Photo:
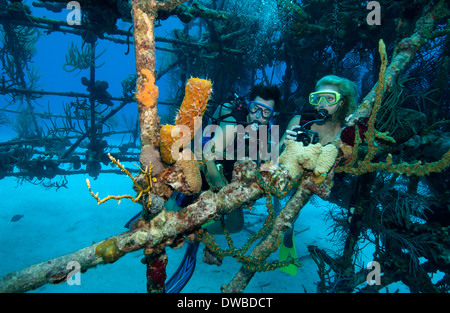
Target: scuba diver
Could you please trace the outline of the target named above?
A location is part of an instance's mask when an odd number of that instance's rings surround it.
[[[212,118],[212,123],[217,124],[221,129],[224,136],[218,136],[217,132],[205,145],[204,151],[209,149],[209,147],[214,146],[216,155],[224,156],[214,159],[206,160],[207,181],[216,189],[224,187],[231,181],[234,164],[239,158],[239,150],[245,151],[246,156],[256,155],[256,159],[252,158],[259,167],[263,161],[259,156],[275,148],[279,149],[278,133],[272,133],[272,120],[279,108],[281,99],[281,94],[277,86],[266,86],[262,84],[258,84],[251,89],[248,102],[243,99],[238,97],[230,104],[219,105]],[[260,145],[264,141],[259,141],[260,131],[257,138],[251,138],[246,133],[244,140],[240,140],[237,135],[236,126],[240,125],[246,127],[250,124],[256,131],[263,125],[267,131],[267,145]],[[241,231],[244,225],[243,210],[238,210],[226,216],[225,224],[231,234]],[[224,234],[220,220],[208,226],[208,232],[215,234]],[[228,151],[234,151],[232,158],[228,158]],[[259,151],[259,149],[266,149],[266,151]],[[222,152],[218,150],[221,146]]]
[[[320,79],[316,84],[315,91],[309,95],[309,102],[315,109],[317,113],[308,122],[308,116],[302,115],[297,115],[290,120],[286,131],[281,140],[284,145],[290,140],[303,142],[303,146],[319,143],[323,146],[330,144],[335,144],[336,139],[339,138],[341,132],[346,122],[346,118],[356,110],[357,106],[357,85],[353,82],[347,79],[333,75],[329,75]],[[291,257],[295,259],[297,258],[294,239],[294,226],[285,232],[279,252],[279,260],[284,261]],[[286,267],[280,268],[280,270],[294,276],[297,274],[297,267],[292,264]]]
[[[266,125],[268,134],[266,138],[271,138],[271,119],[275,116],[280,104],[281,94],[277,86],[266,86],[262,84],[258,84],[251,89],[248,102],[243,98],[237,96],[229,103],[219,104],[211,119],[211,123],[220,127],[224,136],[217,136],[217,131],[212,138],[203,138],[204,147],[214,145],[216,155],[223,154],[224,158],[210,159],[205,161],[207,177],[203,177],[203,186],[202,191],[211,188],[223,188],[231,179],[234,164],[237,160],[236,153],[240,149],[239,145],[244,145],[245,155],[250,155],[252,151],[256,151],[259,157],[259,138],[253,141],[249,137],[242,141],[237,136],[236,127],[227,127],[227,125],[237,126],[241,125],[245,127],[249,125],[257,129],[262,125]],[[181,291],[194,273],[199,242],[189,243],[183,259],[174,274],[165,283],[165,293],[177,293]],[[244,225],[244,218],[242,209],[226,215],[225,224],[231,234],[241,231]],[[178,193],[175,202],[180,207],[185,207],[193,202],[198,195],[190,196]],[[213,234],[223,234],[223,229],[220,221],[212,221],[202,226]],[[124,227],[130,228],[133,221],[139,218],[141,213],[137,213]],[[279,149],[279,142],[277,138],[269,143],[264,148],[269,149],[274,142]],[[233,147],[234,154],[232,159],[227,159],[227,151]],[[223,147],[222,151],[218,151],[218,147]],[[261,163],[260,158],[255,163]],[[223,140],[222,144],[219,144],[219,140]]]

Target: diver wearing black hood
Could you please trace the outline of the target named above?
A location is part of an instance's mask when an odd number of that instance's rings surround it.
[[[244,145],[246,157],[251,155],[252,151],[261,147],[258,143],[247,140],[243,141],[237,138],[235,127],[226,127],[227,125],[248,127],[249,124],[256,132],[261,125],[266,125],[269,132],[271,125],[270,121],[278,109],[280,104],[281,94],[278,87],[260,84],[253,87],[249,95],[250,101],[237,101],[232,105],[227,105],[219,106],[214,114],[213,121],[216,120],[221,129],[224,136],[216,136],[212,137],[208,144],[218,147],[223,147],[223,153],[225,157],[221,160],[210,160],[205,162],[207,167],[208,181],[215,187],[223,187],[231,180],[231,176],[236,159],[236,151],[240,151],[240,145]],[[240,231],[244,225],[242,209],[227,215],[226,225],[231,233]],[[222,227],[220,222],[208,226],[209,233],[223,233]],[[225,154],[227,147],[234,147],[234,156],[232,160],[227,159]],[[222,171],[223,175],[228,181],[224,181],[220,171]],[[254,151],[256,156],[260,156],[259,151]],[[269,133],[267,139],[271,138]],[[269,149],[270,144],[265,148]],[[223,140],[220,145],[219,140]],[[216,148],[215,153],[218,153]],[[254,160],[258,163],[258,160]]]

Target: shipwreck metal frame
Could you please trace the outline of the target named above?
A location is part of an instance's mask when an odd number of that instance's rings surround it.
[[[164,246],[180,245],[180,241],[195,240],[202,225],[211,220],[240,208],[247,203],[251,203],[269,192],[261,186],[261,179],[268,185],[282,191],[289,185],[293,178],[288,176],[283,168],[272,165],[268,171],[262,173],[259,179],[254,164],[243,162],[240,166],[240,180],[231,183],[216,193],[205,191],[196,202],[178,212],[168,212],[163,210],[134,230],[117,235],[70,254],[31,266],[27,268],[0,277],[0,292],[23,292],[34,289],[47,283],[57,283],[65,280],[70,272],[66,267],[69,262],[75,260],[80,264],[82,272],[101,264],[111,263],[129,252],[144,249],[151,252],[146,255],[152,258],[152,262],[156,261],[165,262]],[[350,125],[354,124],[358,118],[365,117],[376,111],[381,102],[384,92],[390,88],[401,71],[413,57],[416,51],[422,46],[433,29],[432,25],[436,17],[434,12],[441,3],[430,8],[419,21],[412,36],[404,39],[399,45],[399,49],[388,66],[382,42],[380,44],[380,52],[383,62],[378,84],[365,98],[360,108],[350,121]],[[144,89],[144,78],[140,76],[142,69],[149,69],[155,76],[155,47],[154,30],[156,13],[161,10],[172,10],[187,0],[174,0],[162,2],[154,0],[144,2],[133,0],[134,41],[136,54],[137,91]],[[313,176],[309,173],[304,173],[294,195],[286,206],[276,218],[271,231],[265,239],[252,251],[251,256],[268,257],[267,248],[279,244],[285,230],[290,227],[301,209],[307,202],[315,190],[311,186]],[[379,170],[417,175],[425,175],[430,172],[439,171],[449,166],[450,151],[444,155],[442,160],[430,165],[426,169],[405,165],[398,167],[388,162],[378,168],[370,163],[373,157],[373,153],[368,153],[367,163],[354,163],[348,167],[337,167],[335,171],[343,171],[358,175],[368,172]],[[158,146],[160,124],[156,105],[150,108],[138,102],[139,121],[141,126],[140,132],[142,148],[147,145],[154,147]],[[243,291],[255,273],[243,266],[230,283],[223,287],[223,292],[236,292]],[[369,141],[383,135],[376,132],[373,121]],[[99,248],[104,251],[111,249],[118,254],[112,258],[106,254],[99,253]],[[155,286],[148,291],[162,292],[165,286]],[[239,200],[232,202],[228,201],[231,197]]]

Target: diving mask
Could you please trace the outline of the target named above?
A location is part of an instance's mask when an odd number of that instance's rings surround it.
[[[248,104],[248,111],[253,114],[257,114],[257,113],[260,109],[262,117],[268,119],[272,117],[274,113],[274,110],[269,106],[263,103],[256,101],[250,101]]]
[[[310,104],[315,106],[320,104],[325,105],[332,106],[336,104],[341,100],[342,96],[338,92],[332,91],[316,91],[318,92],[314,92],[309,95],[309,102]]]

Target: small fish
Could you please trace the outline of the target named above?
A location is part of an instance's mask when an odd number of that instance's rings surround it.
[[[14,215],[11,219],[11,222],[16,222],[23,218],[25,216],[22,214],[16,214],[18,215]]]

